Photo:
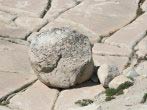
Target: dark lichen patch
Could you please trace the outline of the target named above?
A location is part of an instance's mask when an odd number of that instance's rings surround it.
[[[74,103],[81,106],[86,106],[93,103],[94,101],[90,99],[81,99],[83,100],[79,100]]]
[[[127,89],[132,86],[133,86],[133,83],[128,81],[124,83],[123,83],[116,88],[117,89],[113,88],[110,88],[106,89],[105,94],[106,92],[106,97],[105,101],[109,101],[116,98],[113,96],[117,96],[120,95],[124,93],[123,90]]]
[[[105,101],[110,101],[116,98],[112,96],[107,96],[105,99]]]
[[[145,103],[147,100],[147,93],[145,93],[140,103]]]

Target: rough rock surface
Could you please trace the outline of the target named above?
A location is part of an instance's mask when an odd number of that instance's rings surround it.
[[[127,81],[131,82],[133,81],[123,75],[120,75],[116,77],[109,83],[109,88],[116,88],[121,84],[127,82]]]
[[[127,57],[111,56],[101,56],[93,54],[94,66],[98,67],[104,64],[111,65],[112,64],[117,66],[120,72],[122,72],[125,68],[125,67],[127,64],[129,60],[129,58]]]
[[[123,75],[128,76],[126,77],[134,78],[138,76],[140,75],[136,72],[136,71],[134,67],[129,67],[123,71]]]
[[[118,96],[117,98],[111,101],[103,103],[99,106],[101,106],[101,110],[113,110],[117,109],[122,110],[146,110],[147,104],[147,103],[143,104],[140,104],[141,100],[142,100],[143,96],[146,92],[147,90],[147,86],[145,85],[147,85],[146,81],[147,83],[147,78],[142,77],[138,77],[135,81],[134,85],[128,89],[128,92],[126,94]]]
[[[142,62],[137,66],[136,71],[138,74],[143,76],[147,77],[147,67],[146,69],[147,65],[147,61],[143,61],[145,62]]]
[[[47,29],[50,27],[66,26],[73,27],[81,32],[82,32],[88,36],[91,42],[92,43],[96,43],[99,39],[100,36],[103,36],[108,35],[113,32],[124,26],[134,19],[136,15],[136,11],[138,7],[138,0],[137,1],[135,0],[134,1],[130,0],[117,0],[119,1],[113,0],[85,0],[80,3],[80,4],[69,10],[64,13],[60,16],[51,24],[49,22],[49,25],[44,28],[48,28]]]
[[[39,82],[32,84],[36,79],[31,68],[27,52],[29,44],[37,35],[49,29],[56,28],[67,27],[80,33],[88,37],[92,45],[92,55],[94,63],[94,73],[97,74],[97,69],[104,64],[111,65],[116,65],[120,73],[128,77],[138,78],[139,75],[146,76],[147,66],[146,67],[147,51],[147,0],[0,0],[0,110],[18,110],[17,108],[22,108],[22,110],[34,109],[55,110],[55,106],[61,107],[63,105],[62,109],[66,110],[67,104],[72,107],[68,109],[78,110],[89,109],[87,110],[99,109],[99,104],[102,104],[99,110],[116,110],[114,109],[123,110],[146,110],[147,106],[147,102],[144,104],[139,104],[141,99],[146,91],[147,82],[145,77],[135,80],[135,84],[132,89],[125,90],[125,95],[117,96],[116,99],[104,104],[106,96],[103,92],[102,95],[96,95],[98,104],[97,106],[90,105],[86,107],[75,107],[74,101],[83,98],[93,97],[96,93],[98,94],[102,87],[99,82],[97,75],[93,75],[90,79],[94,82],[90,82],[90,86],[84,84],[84,85],[65,90],[61,90],[61,95],[66,96],[62,98],[58,90],[49,88]],[[81,64],[80,60],[74,64],[79,68]],[[9,106],[9,101],[11,101],[11,106],[16,107],[14,109]],[[85,54],[81,56],[85,59]],[[67,68],[71,68],[68,65]],[[43,91],[39,88],[43,88]],[[42,99],[46,101],[44,103]],[[59,102],[63,104],[61,106]],[[62,82],[61,84],[66,84]]]
[[[116,76],[120,75],[120,73],[117,67],[118,66],[112,65],[103,64],[103,66],[102,64],[98,70],[97,74],[99,79],[102,85],[103,83],[103,86],[108,87],[108,86],[111,80],[112,81]]]
[[[34,83],[31,87],[26,90],[22,92],[21,92],[13,97],[10,101],[10,104],[8,106],[13,109],[26,110],[52,110],[53,106],[55,102],[59,92],[58,91],[58,90],[48,88],[48,87],[39,81],[35,82],[37,83]]]
[[[66,88],[82,82],[88,79],[89,79],[93,72],[93,64],[91,52],[91,48],[90,43],[87,37],[79,33],[68,28],[60,28],[62,29],[56,28],[54,28],[40,34],[34,38],[31,43],[31,48],[30,55],[31,61],[33,68],[37,74],[37,75],[42,82],[49,86],[62,88]]]
[[[140,17],[130,24],[118,31],[109,38],[104,41],[109,44],[114,45],[121,47],[126,47],[124,48],[132,49],[137,43],[138,42],[146,35],[147,21],[146,22],[147,17],[147,13],[144,13],[144,14],[140,16]]]
[[[137,58],[146,58],[147,52],[147,36],[141,40],[135,48],[137,56],[139,57]]]
[[[80,106],[76,105],[75,102],[79,100],[85,99],[89,99],[93,100],[96,95],[101,93],[105,91],[105,90],[102,85],[92,85],[94,86],[90,85],[92,86],[88,85],[90,86],[82,86],[78,88],[71,89],[65,90],[62,91],[59,96],[55,105],[55,110],[65,110],[65,107],[68,110],[68,109],[75,108],[80,108]]]

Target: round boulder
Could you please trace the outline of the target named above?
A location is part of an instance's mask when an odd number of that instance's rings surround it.
[[[48,86],[60,88],[67,88],[83,82],[89,79],[93,73],[93,69],[94,65],[92,59],[92,55],[90,42],[88,38],[82,34],[81,34],[76,31],[63,27],[65,28],[53,28],[39,34],[32,39],[30,46],[30,58],[32,66],[39,79],[40,80],[45,84]]]

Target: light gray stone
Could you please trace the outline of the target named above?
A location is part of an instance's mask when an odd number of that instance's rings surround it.
[[[0,71],[12,72],[17,73],[23,73],[28,74],[33,73],[29,59],[28,52],[28,47],[23,45],[15,44],[7,41],[1,40],[0,41]]]
[[[123,71],[123,75],[127,76],[128,77],[134,78],[138,76],[139,76],[139,75],[134,68],[135,67],[129,67]]]
[[[118,66],[112,65],[114,64],[110,65],[104,64],[103,65],[102,64],[98,70],[97,74],[101,84],[105,87],[108,87],[109,83],[117,76],[121,74],[120,73],[117,67]]]
[[[43,26],[43,25],[47,22],[45,21],[44,20],[40,18],[36,18],[32,17],[20,16],[22,17],[18,17],[15,21],[15,22],[17,26],[25,28],[31,31],[36,31]]]
[[[51,6],[49,10],[46,14],[44,18],[48,20],[50,22],[55,19],[63,13],[73,7],[77,5],[77,4],[76,0],[53,0],[51,4]]]
[[[142,5],[142,7],[141,5],[142,10],[147,12],[147,1],[145,0],[145,1]]]
[[[23,27],[21,27],[17,26],[14,22],[6,23],[2,21],[0,21],[0,36],[8,38],[14,38],[21,39],[25,39],[27,35],[28,36],[29,35],[31,31]]]
[[[147,13],[145,13],[142,15],[133,22],[121,29],[114,34],[109,38],[105,40],[105,43],[107,43],[111,45],[115,45],[120,47],[124,47],[130,49],[131,49],[146,35],[147,21],[146,22],[147,17]]]
[[[119,1],[113,0],[84,0],[84,1],[75,7],[69,10],[64,13],[59,17],[55,20],[53,24],[57,24],[58,25],[51,25],[54,27],[59,26],[61,24],[68,25],[84,33],[85,33],[86,36],[88,36],[92,44],[96,43],[99,39],[100,36],[105,36],[119,29],[127,24],[131,21],[136,17],[136,11],[138,7],[138,0],[137,1],[135,0],[134,1],[130,0],[117,0]]]
[[[147,36],[141,40],[135,48],[136,52],[136,53],[138,56],[138,58],[145,58],[147,54]]]
[[[113,64],[117,66],[120,72],[121,73],[125,68],[129,60],[129,58],[127,57],[113,56],[101,56],[93,54],[93,58],[94,64],[97,68],[98,67],[104,64],[108,64],[109,65]]]
[[[144,93],[146,93],[147,89],[147,85],[146,87],[147,82],[147,78],[143,77],[137,77],[137,78],[134,83],[134,85],[127,90],[128,92],[123,95],[117,96],[117,98],[111,101],[102,103],[101,105],[100,103],[101,109],[102,110],[117,110],[115,109],[124,110],[146,110],[145,107],[147,107],[145,102],[145,104],[140,104],[141,99],[142,100]]]
[[[0,71],[0,99],[2,99],[16,91],[21,89],[25,86],[29,84],[30,84],[38,78],[34,75],[32,74],[24,74],[20,73],[8,72],[10,70],[5,71],[7,72]]]
[[[15,17],[16,19],[16,16],[12,14],[7,13],[2,11],[0,11],[0,21],[2,21],[6,23],[7,23],[11,22]]]
[[[147,61],[145,61],[141,62],[136,68],[136,71],[139,75],[147,77]]]
[[[93,54],[100,55],[102,56],[103,55],[118,56],[125,56],[129,57],[131,54],[131,50],[129,49],[124,48],[120,48],[115,46],[110,45],[101,43],[95,43],[92,49]]]
[[[83,86],[71,89],[65,90],[62,91],[59,96],[55,105],[55,109],[53,110],[65,110],[66,107],[67,110],[73,108],[78,108],[76,109],[80,108],[80,106],[75,104],[76,101],[84,99],[89,99],[93,100],[96,95],[101,93],[105,91],[105,90],[102,85],[94,85],[90,86],[87,86],[83,87]]]
[[[22,110],[52,110],[53,107],[59,92],[58,90],[49,88],[45,85],[39,81],[37,81],[37,82],[33,84],[33,85],[23,92],[21,92],[16,95],[10,100],[10,104],[8,106],[15,110],[15,109]]]
[[[115,88],[116,89],[118,87],[120,87],[118,86],[126,82],[134,82],[128,78],[127,77],[123,75],[120,75],[116,77],[109,83],[109,88]]]
[[[48,4],[48,0],[34,0],[36,1],[32,0],[20,0],[22,1],[18,0],[13,0],[13,2],[10,0],[1,0],[0,5],[0,10],[10,13],[16,14],[19,15],[25,15],[37,17],[41,17]]]
[[[91,52],[91,48],[90,43],[87,37],[79,33],[68,28],[53,28],[40,34],[33,39],[31,43],[30,57],[33,68],[35,71],[40,80],[44,83],[49,86],[64,88],[66,88],[85,81],[89,79],[93,72],[93,64]]]

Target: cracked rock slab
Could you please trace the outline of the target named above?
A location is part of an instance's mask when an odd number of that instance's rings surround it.
[[[46,23],[43,19],[39,18],[30,17],[24,16],[20,16],[22,17],[18,17],[15,21],[16,25],[20,27],[22,27],[31,31],[36,31]]]
[[[110,65],[112,64],[117,66],[119,70],[120,73],[123,71],[127,64],[129,60],[129,58],[127,57],[111,56],[101,56],[93,54],[93,58],[94,64],[97,68],[98,67],[104,64],[109,64],[107,65],[111,64]]]
[[[109,38],[105,40],[105,43],[107,43],[111,45],[115,45],[121,47],[123,47],[131,49],[143,38],[145,37],[147,29],[147,13],[145,13],[142,15],[133,22],[125,27],[121,29],[114,34]]]
[[[16,15],[11,14],[1,11],[0,12],[0,21],[2,21],[6,23],[10,22],[17,17],[16,16]]]
[[[94,38],[95,36],[94,42],[92,39],[92,43],[97,42],[97,41],[99,38],[99,36],[103,35],[103,36],[107,35],[112,32],[113,32],[127,24],[132,20],[134,19],[136,15],[136,11],[138,7],[138,0],[137,1],[133,0],[116,0],[86,0],[84,1],[75,7],[67,11],[61,15],[57,20],[68,24],[74,27],[78,28],[78,30],[87,31],[93,35]],[[89,39],[91,39],[90,37]]]
[[[0,21],[0,36],[8,38],[14,38],[21,39],[25,39],[27,35],[28,36],[30,33],[30,31],[28,29],[21,27],[16,26],[16,24],[12,22],[8,24],[9,23],[5,23],[2,21]]]
[[[11,13],[19,15],[25,15],[37,17],[41,17],[48,4],[48,0],[34,0],[36,1],[32,0],[13,0],[13,2],[10,0],[1,0],[0,5],[0,10]]]
[[[50,22],[55,19],[63,13],[71,8],[72,8],[77,5],[77,4],[76,0],[52,0],[50,9],[49,10],[46,14],[44,18],[48,20]]]
[[[141,40],[135,48],[136,52],[137,50],[136,54],[137,54],[139,58],[145,58],[147,54],[147,36]]]
[[[92,86],[87,86],[79,88],[70,89],[66,90],[63,90],[60,94],[55,105],[55,106],[54,110],[65,110],[65,108],[68,110],[68,109],[70,110],[70,108],[80,108],[79,106],[75,104],[76,101],[84,99],[89,99],[93,100],[96,95],[101,93],[104,92],[105,89],[104,89],[102,85],[94,85]]]
[[[1,40],[0,41],[0,71],[7,71],[17,73],[24,73],[30,75],[28,74],[33,73],[29,59],[28,52],[28,47],[26,46],[21,45],[12,43],[7,41]]]
[[[93,54],[98,55],[102,55],[117,56],[125,56],[129,57],[131,54],[131,50],[130,49],[122,48],[110,45],[101,43],[95,43],[92,49]]]
[[[24,39],[22,40],[26,39],[26,38],[32,31],[36,31],[42,27],[46,22],[43,19],[39,18],[29,17],[25,16],[17,17],[14,15],[3,12],[0,12],[0,36],[7,38],[18,39]]]
[[[146,102],[145,104],[140,104],[140,102],[142,99],[144,94],[146,93],[147,89],[147,78],[142,77],[138,77],[135,81],[133,86],[126,90],[128,91],[124,94],[119,96],[117,96],[117,98],[111,101],[105,102],[100,105],[101,106],[101,110],[119,110],[117,109],[122,110],[146,110],[145,107],[147,107],[147,106]]]
[[[13,109],[28,110],[52,110],[53,107],[59,92],[58,90],[49,88],[45,85],[39,81],[38,81],[35,83],[26,90],[23,92],[21,92],[17,94],[10,100],[10,104],[8,106]]]
[[[13,93],[15,91],[17,91],[21,89],[25,86],[31,83],[37,79],[35,75],[31,74],[24,74],[18,73],[8,72],[4,72],[0,71],[0,99],[2,99]]]

